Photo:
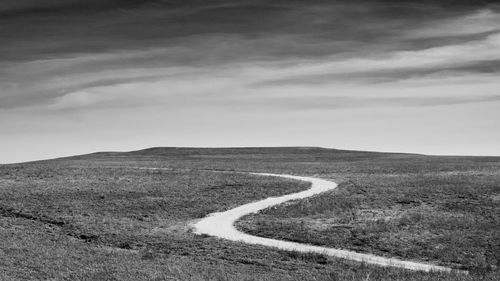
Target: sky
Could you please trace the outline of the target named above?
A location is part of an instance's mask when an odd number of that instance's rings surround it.
[[[261,146],[317,146],[344,149],[405,152],[446,155],[500,155],[500,5],[494,1],[468,0],[312,0],[308,1],[286,0],[1,0],[0,5],[0,163],[10,163],[102,151],[125,151],[157,146],[222,147]]]

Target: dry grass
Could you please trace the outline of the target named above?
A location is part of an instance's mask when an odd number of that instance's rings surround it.
[[[355,245],[349,237],[337,235],[343,231],[358,229],[359,250],[378,252],[383,246],[390,250],[381,254],[449,262],[442,257],[454,257],[451,253],[480,253],[478,257],[495,248],[476,237],[497,232],[498,182],[497,177],[499,160],[495,158],[457,158],[328,150],[312,148],[234,149],[165,149],[158,148],[132,153],[102,153],[71,158],[26,164],[0,166],[0,280],[389,280],[460,280],[498,280],[498,274],[490,267],[471,276],[437,273],[426,273],[369,266],[313,254],[303,254],[245,245],[189,233],[189,223],[211,212],[223,210],[258,199],[288,193],[307,188],[307,184],[284,180],[238,174],[214,172],[207,170],[234,170],[317,175],[343,182],[337,191],[261,214],[265,219],[255,219],[258,231],[271,230],[270,234],[296,240],[299,233],[306,233],[302,240],[328,244],[338,238],[347,245]],[[450,247],[446,255],[429,256],[426,244],[420,241],[437,241]],[[435,233],[431,236],[421,229],[443,229],[454,234],[450,237],[468,238],[464,244],[448,244],[446,232]],[[140,166],[161,167],[173,170],[150,171],[133,168]],[[404,233],[400,240],[393,239],[393,233]],[[482,261],[473,255],[468,258],[475,262]],[[282,232],[286,229],[291,231],[289,238]],[[408,248],[401,247],[394,241],[404,243]],[[474,265],[460,260],[457,264]],[[420,240],[428,237],[439,240]],[[460,228],[451,228],[459,222]]]
[[[238,223],[242,230],[256,235],[353,250],[387,256],[394,256],[406,259],[428,261],[467,270],[482,275],[493,275],[499,279],[498,269],[500,265],[500,203],[493,198],[500,192],[500,171],[498,162],[487,163],[483,166],[479,163],[464,164],[462,160],[451,159],[436,165],[433,161],[426,166],[406,160],[378,164],[376,160],[372,162],[376,167],[385,169],[376,173],[360,172],[345,176],[337,190],[325,194],[263,211],[259,214],[248,216]],[[458,170],[449,171],[450,167],[459,166]]]

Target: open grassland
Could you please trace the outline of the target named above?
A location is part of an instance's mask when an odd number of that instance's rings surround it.
[[[0,280],[311,280],[499,280],[498,258],[500,158],[444,157],[343,151],[311,148],[191,149],[155,148],[131,153],[101,153],[41,162],[0,166]],[[440,273],[426,273],[370,266],[326,257],[322,255],[288,252],[224,241],[215,238],[192,235],[189,230],[189,224],[211,212],[220,211],[263,198],[294,192],[308,188],[308,184],[279,178],[253,176],[239,173],[221,173],[213,170],[256,171],[316,176],[336,181],[341,185],[335,191],[250,216],[239,222],[239,227],[260,235],[419,260],[424,260],[473,270],[470,276]],[[164,170],[144,170],[137,167],[162,167]]]
[[[239,229],[255,235],[352,250],[412,260],[422,260],[434,263],[473,271],[494,269],[500,266],[500,209],[498,199],[498,190],[499,176],[473,174],[452,175],[445,173],[441,174],[390,176],[369,176],[341,184],[337,190],[312,198],[299,201],[263,211],[258,214],[245,217],[239,224]]]
[[[51,228],[56,228],[70,236],[87,241],[125,249],[133,249],[154,241],[164,241],[163,233],[169,230],[187,230],[189,222],[214,212],[236,207],[242,204],[265,198],[299,191],[308,188],[308,183],[282,180],[275,178],[233,173],[229,174],[198,171],[174,171],[119,168],[67,168],[60,166],[48,166],[41,165],[22,168],[1,169],[2,177],[0,193],[0,214],[4,217],[27,219],[44,223]]]

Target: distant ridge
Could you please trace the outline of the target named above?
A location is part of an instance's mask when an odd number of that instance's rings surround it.
[[[108,160],[112,161],[131,160],[133,159],[153,161],[162,161],[168,159],[197,159],[212,159],[229,158],[235,160],[239,158],[244,159],[278,160],[289,161],[320,161],[325,162],[342,160],[343,161],[358,161],[366,159],[381,158],[393,159],[410,157],[416,159],[449,159],[454,158],[492,160],[499,159],[495,156],[450,156],[428,155],[413,153],[391,152],[364,151],[305,146],[292,146],[288,147],[152,147],[138,150],[126,151],[105,151],[40,160],[8,164],[3,165],[11,165],[27,163],[33,163],[53,161],[91,160],[102,161]]]

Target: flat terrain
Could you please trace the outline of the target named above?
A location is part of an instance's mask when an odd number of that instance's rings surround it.
[[[452,159],[448,162],[434,163],[421,163],[404,160],[374,163],[380,170],[352,176],[343,181],[336,190],[308,199],[298,201],[263,211],[256,215],[248,216],[239,222],[239,229],[255,235],[352,250],[385,256],[424,261],[474,271],[485,271],[500,267],[500,198],[499,194],[500,178],[496,164],[487,162],[466,162]]]
[[[173,148],[154,148],[130,153],[99,153],[55,160],[0,166],[0,280],[300,280],[437,280],[500,280],[498,265],[500,222],[500,157],[445,157],[349,151],[314,148],[177,149]],[[190,224],[209,213],[228,209],[255,200],[294,192],[308,188],[308,184],[290,180],[223,172],[219,170],[285,173],[331,179],[340,184],[337,190],[302,201],[295,202],[248,217],[239,222],[239,228],[260,235],[404,258],[437,263],[470,270],[470,276],[439,273],[426,273],[369,266],[313,254],[302,254],[246,245],[192,234]],[[162,170],[146,170],[138,167],[154,167]]]

